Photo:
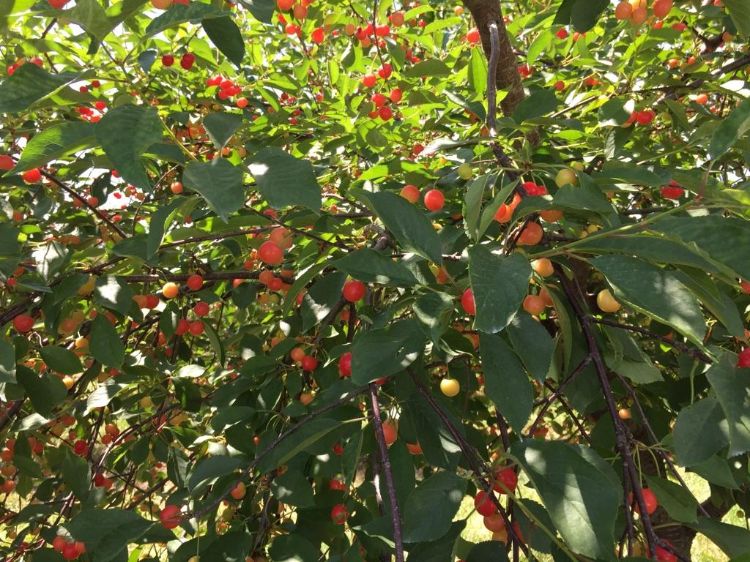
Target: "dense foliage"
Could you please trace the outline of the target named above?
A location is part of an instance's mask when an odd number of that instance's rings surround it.
[[[744,0],[698,1],[519,0],[498,5],[489,0],[466,0],[466,7],[436,1],[220,0],[0,0],[0,55],[8,72],[0,86],[0,548],[5,560],[348,561],[402,560],[431,562],[646,557],[668,562],[689,559],[697,532],[739,561],[750,554],[750,531],[741,523],[750,504],[750,348],[746,347],[750,281],[749,82],[750,5]],[[474,544],[463,537],[467,501],[483,518],[488,540]],[[710,484],[710,497],[698,499],[686,480]]]

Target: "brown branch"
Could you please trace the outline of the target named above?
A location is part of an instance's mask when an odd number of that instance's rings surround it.
[[[378,445],[380,463],[385,479],[393,528],[393,537],[395,545],[396,562],[404,562],[404,549],[402,535],[400,511],[393,478],[393,473],[383,431],[382,419],[378,399],[378,385],[374,383],[369,383],[369,392],[374,425],[375,429],[375,435]]]

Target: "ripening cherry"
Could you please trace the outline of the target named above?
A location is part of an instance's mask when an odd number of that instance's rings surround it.
[[[388,18],[391,24],[396,27],[403,25],[405,20],[404,13],[400,11],[397,11],[390,14]]]
[[[299,21],[305,20],[307,16],[308,10],[306,6],[302,4],[296,4],[293,9],[293,14],[295,18]]]
[[[393,103],[399,103],[401,100],[403,95],[402,90],[398,88],[394,88],[390,93],[389,97],[390,99]]]
[[[34,319],[30,316],[25,314],[21,314],[13,318],[12,324],[15,330],[20,333],[26,333],[30,331],[33,327],[34,323]]]
[[[193,336],[199,336],[204,333],[205,328],[204,324],[201,320],[196,320],[189,323],[189,333]]]
[[[596,299],[597,305],[602,312],[608,313],[612,313],[616,312],[621,308],[621,304],[616,300],[612,294],[609,289],[602,289],[597,295]]]
[[[318,360],[313,356],[309,355],[305,355],[302,359],[300,363],[301,363],[301,368],[306,372],[313,372],[317,368],[318,364]]]
[[[352,372],[352,352],[344,352],[339,359],[338,366],[338,370],[340,378],[347,378],[351,376]]]
[[[277,0],[277,7],[279,11],[286,12],[292,9],[293,5],[294,7],[295,0]]]
[[[61,552],[62,556],[65,560],[73,560],[78,559],[79,555],[75,542],[67,542],[63,547]]]
[[[391,76],[392,72],[392,65],[388,63],[384,63],[380,68],[378,71],[378,76],[384,80],[386,80]]]
[[[389,446],[396,441],[398,435],[397,428],[394,422],[389,420],[382,423],[383,434],[385,443]]]
[[[63,548],[67,543],[66,538],[60,535],[56,535],[53,540],[52,542],[52,546],[54,550],[58,552],[62,552]]]
[[[167,54],[162,56],[161,60],[163,66],[169,67],[173,65],[175,60],[174,56],[171,54]]]
[[[41,170],[38,168],[34,168],[24,172],[22,175],[22,179],[25,183],[30,184],[38,183],[42,178]]]
[[[317,44],[322,44],[325,38],[325,34],[323,28],[319,27],[314,29],[310,36],[311,41]]]
[[[176,528],[181,523],[180,507],[172,504],[168,504],[160,511],[159,516],[160,521],[163,526],[168,529]]]
[[[561,28],[555,34],[558,39],[562,40],[566,39],[569,35],[569,33],[566,28]]]
[[[190,70],[195,63],[196,57],[193,53],[185,53],[180,60],[180,66],[185,70]]]
[[[621,20],[631,19],[630,18],[633,12],[633,8],[630,3],[626,0],[622,0],[615,8],[615,13],[616,19]]]
[[[359,301],[365,296],[366,290],[365,284],[357,280],[349,280],[343,285],[342,294],[345,300],[353,303]]]
[[[561,91],[565,90],[566,84],[565,86],[565,82],[561,80],[557,80],[559,81],[555,82],[554,87],[556,91]]]
[[[440,389],[443,395],[447,397],[455,397],[460,391],[460,384],[458,380],[450,377],[446,377],[440,381]]]
[[[337,525],[343,525],[345,524],[349,514],[347,509],[345,505],[341,504],[337,504],[332,507],[331,513],[331,518],[333,522]]]
[[[430,211],[434,212],[438,211],[443,208],[445,201],[445,197],[441,190],[435,189],[431,189],[425,193],[424,198],[424,204],[426,208]]]
[[[479,30],[473,27],[466,35],[466,41],[472,45],[478,44],[480,42],[481,38]]]
[[[375,75],[371,74],[366,74],[368,75],[363,76],[361,80],[361,84],[366,88],[370,88],[374,87],[377,81],[377,77]]]
[[[170,190],[174,195],[180,194],[183,192],[184,188],[182,183],[178,181],[177,181],[170,183]]]
[[[163,285],[161,293],[164,298],[169,299],[175,298],[179,293],[179,287],[176,283],[172,282],[168,282]]]
[[[346,485],[343,481],[334,478],[329,481],[329,490],[336,491],[345,491],[346,489]]]
[[[514,492],[517,486],[518,478],[514,469],[510,467],[505,467],[495,472],[494,479],[493,489],[501,494],[512,493]]]
[[[543,277],[548,277],[554,273],[554,268],[552,262],[547,258],[540,258],[531,262],[532,269],[539,275]]]
[[[678,558],[675,554],[663,547],[657,545],[654,550],[657,562],[677,562]],[[671,547],[671,543],[666,543],[669,544]]]
[[[387,99],[385,95],[378,93],[376,93],[371,96],[371,100],[374,105],[378,108],[385,106]]]
[[[198,291],[202,288],[204,281],[202,276],[198,274],[191,274],[186,281],[187,287],[192,291]]]
[[[203,317],[208,315],[210,311],[210,308],[209,304],[203,301],[199,301],[193,308],[193,312],[197,315],[195,316]]]
[[[461,305],[464,311],[468,314],[473,316],[476,312],[476,307],[473,292],[471,288],[467,288],[462,294],[461,299]]]
[[[70,1],[68,0],[48,0],[50,6],[54,9],[61,9]]]
[[[401,197],[414,204],[418,202],[420,197],[420,191],[415,185],[407,184],[401,189],[400,193]]]
[[[506,530],[505,521],[499,513],[491,515],[483,518],[483,523],[486,529],[494,533],[500,533]]]
[[[544,233],[542,228],[537,222],[529,222],[524,228],[518,238],[517,244],[521,246],[532,246],[541,242]]]
[[[697,104],[701,105],[705,105],[707,104],[709,99],[707,94],[703,93],[701,93],[696,96],[694,100]]]
[[[546,309],[546,304],[540,296],[536,295],[528,295],[524,298],[522,306],[525,311],[533,316],[538,316]]]
[[[379,109],[378,112],[379,117],[384,121],[386,121],[390,120],[393,116],[393,112],[390,107],[384,106]]]
[[[746,347],[738,354],[738,358],[737,367],[740,368],[750,368],[750,347]]]
[[[279,265],[283,260],[283,250],[278,245],[271,241],[266,241],[258,248],[258,257],[265,263],[271,265]]]
[[[15,165],[13,158],[9,155],[4,154],[0,154],[0,171],[7,171],[12,169]]]
[[[652,7],[652,11],[657,18],[665,18],[671,10],[673,5],[673,0],[654,0]]]
[[[685,190],[675,182],[673,180],[669,185],[660,187],[660,193],[664,198],[673,200],[677,200],[684,196]]]
[[[474,505],[477,512],[481,515],[485,517],[493,515],[497,512],[497,508],[495,504],[492,500],[491,495],[481,489],[476,495],[474,501]]]
[[[230,492],[231,497],[236,500],[241,500],[246,494],[246,485],[242,482],[238,482],[232,489]]]

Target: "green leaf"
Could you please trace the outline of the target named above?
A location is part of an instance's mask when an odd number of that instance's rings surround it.
[[[547,29],[539,33],[529,46],[526,58],[526,64],[532,65],[538,57],[539,55],[548,50],[553,40],[554,35],[551,30]]]
[[[97,280],[93,296],[94,302],[105,307],[113,310],[123,315],[127,315],[134,305],[133,297],[133,293],[128,284],[120,280],[114,276],[100,276]]]
[[[191,161],[185,168],[183,175],[183,181],[185,186],[198,192],[211,208],[224,222],[228,222],[229,216],[244,206],[243,174],[241,168],[233,165],[226,159],[220,158],[207,162]]]
[[[263,149],[253,157],[249,167],[261,193],[271,206],[276,209],[282,209],[289,206],[300,206],[308,208],[317,213],[321,206],[321,190],[310,161],[295,158],[280,148],[274,147],[268,147]]]
[[[96,137],[111,162],[125,180],[132,184],[145,190],[151,191],[151,184],[141,161],[142,154],[152,145],[160,140],[162,136],[162,124],[158,116],[156,108],[129,104],[125,104],[108,111],[95,126]]]
[[[85,500],[89,493],[91,477],[89,465],[85,459],[75,454],[69,448],[65,448],[65,456],[63,460],[61,473],[63,481],[70,491],[80,500]]]
[[[93,36],[100,41],[114,28],[104,9],[96,0],[77,0],[75,6],[70,10],[66,11],[64,17],[76,23],[82,27]]]
[[[338,272],[319,277],[310,287],[304,296],[301,308],[301,313],[303,322],[302,331],[307,331],[321,322],[329,315],[342,298],[342,289],[346,278],[343,272]]]
[[[284,438],[275,446],[263,451],[264,455],[258,462],[257,467],[262,473],[268,472],[286,463],[294,457],[324,437],[332,431],[341,428],[341,421],[328,418],[318,417],[310,420],[303,418],[297,425],[295,430]]]
[[[78,78],[69,74],[51,74],[33,64],[24,64],[0,84],[0,113],[15,113],[23,111],[33,104],[53,94]]]
[[[72,375],[83,371],[83,367],[77,355],[65,348],[57,346],[47,346],[40,349],[40,354],[46,365],[52,370],[62,374]]]
[[[332,265],[338,269],[363,282],[397,286],[414,286],[418,281],[411,272],[400,262],[388,257],[373,249],[366,248],[349,252],[346,256],[335,261]]]
[[[528,292],[528,285],[532,272],[528,259],[519,253],[506,256],[493,253],[487,246],[475,245],[469,249],[469,265],[470,279],[476,307],[474,325],[477,330],[489,333],[496,333],[501,331],[511,322],[518,312]]]
[[[486,92],[488,75],[487,60],[480,49],[471,49],[471,54],[468,69],[468,80],[470,86],[476,95],[484,96]]]
[[[98,408],[101,408],[109,404],[115,395],[126,387],[126,385],[117,383],[110,379],[99,385],[97,387],[88,397],[86,403],[86,412],[88,413]]]
[[[405,76],[410,77],[444,76],[448,76],[451,72],[450,68],[443,62],[437,59],[430,59],[418,63],[412,66],[408,67],[404,74]]]
[[[14,169],[14,173],[19,173],[37,167],[42,166],[53,160],[82,148],[92,146],[95,137],[93,125],[85,122],[63,122],[48,126],[30,139]]]
[[[468,187],[464,196],[463,211],[464,221],[467,233],[472,240],[478,241],[481,235],[478,230],[481,213],[481,208],[484,192],[490,176],[484,175],[474,180]],[[474,48],[473,52],[479,51]]]
[[[608,464],[591,449],[562,442],[529,440],[512,445],[511,452],[518,461],[536,489],[553,522],[566,542],[572,550],[587,557],[607,559],[612,557],[615,541],[615,525],[621,502],[621,485],[612,467]]]
[[[604,274],[615,291],[616,296],[629,304],[638,311],[676,329],[698,345],[702,347],[702,339],[706,328],[704,318],[697,300],[687,287],[681,283],[676,275],[668,270],[662,269],[635,258],[623,256],[602,256],[591,260],[592,265]]]
[[[16,362],[15,347],[10,343],[0,338],[0,384],[11,382],[15,382],[16,368]]]
[[[239,457],[225,456],[216,455],[204,458],[196,464],[190,474],[187,484],[187,486],[193,496],[199,496],[205,489],[219,478],[233,473],[248,463]]]
[[[703,271],[699,270],[675,272],[679,280],[695,294],[703,304],[725,327],[732,336],[742,338],[744,334],[744,325],[738,308],[730,296],[721,291],[721,287],[717,286],[715,279]]]
[[[151,36],[159,33],[171,27],[187,22],[197,23],[207,18],[225,17],[231,14],[212,5],[198,2],[192,2],[186,5],[180,4],[174,4],[167,10],[158,16],[150,22],[146,29],[146,37]]]
[[[389,376],[402,371],[415,360],[423,350],[425,343],[425,337],[416,320],[409,319],[398,321],[382,329],[372,329],[359,333],[355,338],[352,348],[352,381],[356,384],[366,384],[378,378]]]
[[[750,223],[742,219],[717,215],[690,217],[667,217],[659,221],[652,227],[663,232],[669,236],[678,238],[689,244],[693,244],[713,260],[718,262],[734,271],[739,278],[750,279]],[[726,243],[729,239],[733,243]]]
[[[411,545],[408,551],[409,562],[453,562],[455,559],[453,555],[453,550],[455,543],[466,526],[466,521],[457,521],[452,523],[450,530],[445,534],[439,540]],[[504,562],[503,558],[497,559],[500,562]]]
[[[413,205],[400,196],[390,192],[383,192],[373,193],[363,193],[373,210],[378,216],[385,226],[394,236],[401,246],[437,264],[442,263],[442,249],[439,237],[427,216]]]
[[[712,159],[716,159],[720,157],[730,150],[735,143],[750,129],[750,100],[745,100],[726,117],[722,119],[711,138],[709,149],[709,155]],[[748,20],[748,25],[750,25],[750,8],[746,8]]]
[[[213,44],[235,65],[240,66],[245,54],[245,50],[244,41],[239,28],[232,18],[228,16],[214,18],[204,19],[202,23],[204,30]]]
[[[735,456],[750,451],[750,369],[736,369],[736,359],[732,354],[724,353],[719,362],[715,364],[706,372],[706,376],[716,394],[717,398],[726,418],[729,441],[729,457]]]
[[[240,3],[248,9],[255,19],[263,23],[271,23],[273,15],[276,9],[276,3],[272,0],[240,0]]]
[[[665,479],[650,475],[646,475],[645,477],[649,487],[655,494],[660,506],[664,508],[673,520],[685,523],[697,522],[697,515],[698,503],[690,491],[678,484]]]
[[[750,36],[750,6],[743,0],[725,0],[724,4],[733,22],[739,33],[745,36]]]
[[[466,562],[505,562],[509,559],[505,547],[498,541],[484,541],[472,546],[466,559]]]
[[[571,22],[576,31],[583,32],[587,31],[593,27],[599,19],[602,12],[610,6],[609,0],[576,0],[572,7],[571,16]]]
[[[485,393],[495,405],[498,412],[504,416],[516,433],[520,433],[527,422],[533,407],[534,392],[530,381],[518,359],[511,349],[500,336],[480,333],[480,352],[485,381]]]
[[[107,366],[114,367],[120,367],[124,361],[125,353],[125,347],[118,334],[114,326],[100,313],[93,321],[91,325],[89,349],[94,358],[101,363]]]
[[[726,553],[729,557],[733,559],[750,554],[750,532],[746,528],[728,524],[716,520],[703,517],[698,517],[698,523],[688,525],[698,532],[704,535]]]
[[[0,256],[8,257],[10,256],[14,257],[19,255],[20,247],[21,247],[18,239],[20,231],[10,223],[6,222],[4,223],[0,223]]]
[[[177,210],[184,202],[179,198],[163,206],[159,206],[158,210],[151,216],[149,223],[149,230],[146,242],[146,249],[145,256],[149,259],[155,256],[163,240],[166,227],[171,221],[175,215]]]
[[[320,557],[320,553],[318,549],[300,534],[278,535],[271,544],[268,553],[271,560],[281,562],[318,562]]]
[[[554,91],[550,89],[536,88],[531,90],[530,95],[522,100],[518,105],[513,114],[513,118],[518,124],[528,120],[543,116],[555,110],[558,105],[558,100]]]
[[[602,215],[609,215],[614,213],[615,211],[612,205],[604,194],[588,176],[580,174],[580,185],[575,186],[568,184],[559,189],[555,194],[553,201],[554,206],[569,209],[575,212],[590,211]]]
[[[425,542],[437,540],[450,530],[451,525],[466,491],[466,481],[451,472],[441,471],[424,480],[409,496],[404,507],[403,526],[404,542],[410,543]]]
[[[67,394],[67,390],[61,379],[55,376],[44,374],[39,376],[32,370],[24,366],[18,365],[16,371],[16,378],[18,382],[23,388],[28,396],[36,412],[47,418],[52,418],[54,408],[66,399]]]
[[[274,479],[271,485],[271,490],[278,501],[282,503],[299,507],[308,507],[313,506],[315,502],[312,488],[310,483],[302,473],[294,471],[287,471],[282,475]]]
[[[203,124],[211,140],[218,149],[222,149],[242,124],[242,116],[238,114],[219,112],[212,112],[205,116],[203,120]]]
[[[542,324],[524,311],[514,317],[507,329],[510,340],[514,350],[523,363],[530,375],[542,383],[546,378],[551,366],[554,350],[554,341]]]
[[[155,524],[142,518],[134,510],[86,508],[77,515],[65,526],[75,539],[85,543],[88,555],[98,562],[121,561],[120,557],[127,545],[135,542],[142,537],[154,526],[160,527],[159,523]],[[163,528],[160,534],[166,534]]]
[[[678,462],[681,466],[690,467],[707,460],[729,443],[728,437],[722,423],[725,417],[719,403],[712,395],[683,408],[678,414],[673,433],[673,443]]]

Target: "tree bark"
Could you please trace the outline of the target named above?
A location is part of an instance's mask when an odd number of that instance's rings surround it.
[[[491,42],[489,28],[490,23],[496,23],[499,31],[499,56],[497,65],[496,80],[497,88],[508,92],[507,96],[499,103],[504,115],[509,116],[523,99],[525,95],[520,76],[518,72],[516,56],[512,48],[509,36],[503,20],[502,10],[499,0],[463,0],[463,3],[471,13],[479,31],[483,48],[488,60],[491,52]]]

